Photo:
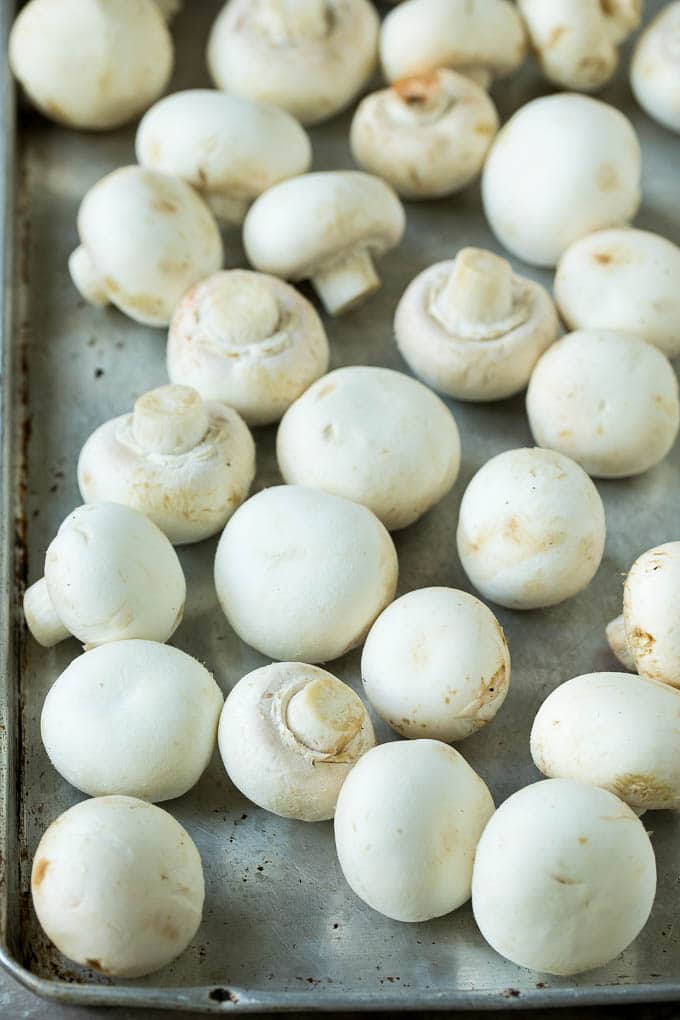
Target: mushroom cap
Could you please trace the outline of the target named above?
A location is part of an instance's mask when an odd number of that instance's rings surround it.
[[[545,352],[536,364],[527,393],[527,411],[534,440],[539,446],[555,450],[573,459],[591,476],[606,478],[619,478],[642,473],[660,462],[672,448],[680,427],[680,403],[677,378],[667,358],[647,341],[630,334],[600,330],[580,330],[562,337]]]
[[[490,150],[482,175],[482,195],[485,213],[493,232],[505,247],[525,261],[540,266],[554,266],[568,246],[585,235],[606,227],[623,225],[635,215],[640,202],[640,145],[630,121],[616,108],[589,97],[571,93],[561,93],[535,99],[519,109],[500,130]]]
[[[426,737],[447,742],[464,739],[490,722],[505,700],[510,680],[510,656],[503,630],[493,613],[475,597],[464,592],[444,587],[431,587],[410,592],[389,605],[378,618],[368,634],[362,655],[361,672],[366,697],[379,716],[404,738]]]
[[[187,183],[177,178],[140,166],[126,166],[111,172],[95,184],[85,195],[78,212],[78,230],[81,241],[102,280],[109,300],[136,321],[155,326],[168,325],[175,307],[186,290],[193,284],[221,267],[223,259],[222,243],[216,222],[206,204]]]
[[[299,662],[278,662],[257,669],[243,677],[228,695],[219,723],[219,746],[225,768],[232,782],[243,794],[259,806],[280,816],[311,822],[332,819],[340,788],[359,758],[375,744],[374,732],[368,713],[357,695],[333,675],[318,667]],[[318,715],[333,731],[337,744],[328,751],[309,745],[295,731],[290,711],[292,699],[305,689],[318,699]]]
[[[672,131],[680,132],[680,1],[666,4],[639,37],[631,62],[630,71],[631,87],[638,102],[651,117]]]
[[[495,807],[486,784],[456,750],[436,740],[421,740],[387,743],[373,749],[363,756],[342,785],[335,814],[335,846],[344,877],[357,896],[379,913],[398,921],[417,922],[448,914],[470,898],[473,861],[478,840]]]
[[[90,796],[125,794],[149,801],[166,801],[183,795],[197,783],[212,757],[223,697],[211,674],[196,659],[173,647],[148,640],[118,641],[90,650],[73,661],[50,688],[41,714],[41,736],[50,761],[66,781]]]
[[[34,857],[31,884],[33,904],[42,929],[65,956],[102,974],[132,978],[151,973],[171,962],[190,944],[200,924],[205,893],[200,853],[184,828],[165,810],[129,796],[109,796],[82,801],[61,814],[44,833]]]
[[[285,23],[279,22],[274,0],[230,0],[223,8],[213,25],[208,43],[207,59],[210,75],[217,86],[225,91],[282,107],[303,124],[315,124],[334,116],[350,103],[373,73],[377,62],[379,20],[374,7],[368,0],[328,0],[325,12],[325,33],[286,38]]]
[[[174,61],[173,40],[154,0],[30,0],[19,12],[10,33],[9,56],[12,69],[32,103],[47,117],[68,127],[90,130],[106,130],[122,125],[142,112],[162,93],[170,77]]]
[[[651,680],[655,680],[680,688],[680,629],[677,624],[680,617],[680,541],[673,541],[653,548],[642,554],[631,567],[624,584],[624,620],[627,639],[639,674]]]
[[[558,263],[554,285],[555,298],[562,317],[571,329],[608,329],[633,333],[653,344],[671,358],[680,355],[680,291],[676,283],[680,277],[680,248],[671,241],[651,232],[630,228],[615,228],[596,232],[580,239],[566,249]]]
[[[680,731],[676,723],[680,715],[680,692],[666,685],[627,673],[603,672],[579,676],[560,685],[544,701],[535,719],[531,734],[531,753],[535,764],[545,776],[578,780],[610,790],[637,811],[680,808]]]
[[[360,644],[378,614],[394,598],[398,569],[397,554],[388,532],[370,510],[347,500],[316,489],[285,485],[265,489],[245,502],[229,521],[220,540],[215,559],[215,581],[219,602],[230,624],[242,640],[274,660],[325,662],[336,658]]]
[[[599,967],[614,959],[634,940],[648,919],[656,892],[656,868],[653,848],[643,825],[630,808],[610,792],[568,779],[549,779],[521,789],[502,804],[490,820],[477,847],[472,885],[472,903],[475,919],[485,939],[501,955],[518,965],[550,974],[571,975]]]
[[[186,585],[181,565],[170,542],[155,524],[136,510],[115,503],[97,503],[78,507],[64,520],[46,553],[44,573],[50,598],[65,627],[89,648],[113,641],[137,638],[164,642],[172,635],[182,619],[186,594]]]
[[[358,106],[351,125],[350,142],[354,159],[364,169],[385,179],[405,198],[434,198],[450,194],[462,189],[479,174],[499,123],[496,108],[484,90],[468,78],[449,69],[441,68],[424,75],[405,79],[364,98]]]
[[[193,385],[206,400],[220,400],[235,408],[249,425],[263,425],[278,421],[288,406],[328,369],[329,347],[323,324],[311,303],[292,287],[276,277],[244,270],[232,270],[216,273],[192,287],[177,306],[168,334],[167,367],[170,380]]]
[[[467,576],[484,597],[511,609],[530,609],[555,605],[577,594],[591,582],[601,562],[605,539],[605,516],[602,501],[595,486],[581,467],[564,455],[548,450],[535,448],[510,450],[493,457],[474,475],[466,490],[461,504],[457,536],[458,553]]]
[[[277,460],[285,483],[318,488],[367,506],[389,530],[401,529],[414,522],[445,496],[457,479],[460,463],[460,438],[453,415],[439,398],[419,382],[399,372],[377,367],[353,366],[335,370],[316,381],[285,413],[277,434]]]

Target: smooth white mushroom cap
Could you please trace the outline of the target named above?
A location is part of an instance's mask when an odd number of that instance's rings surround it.
[[[360,644],[378,614],[394,597],[398,569],[397,554],[388,532],[372,512],[354,502],[314,489],[297,486],[279,486],[263,490],[248,500],[230,519],[220,540],[215,559],[215,583],[220,604],[231,626],[243,640],[270,658],[292,661],[325,662],[336,658]]]
[[[660,462],[672,448],[680,427],[680,403],[677,378],[667,358],[651,344],[633,335],[602,330],[579,330],[560,339],[541,356],[533,372],[527,393],[527,410],[532,434],[537,445],[557,451],[570,457],[593,477],[618,478],[642,473]]]
[[[150,641],[133,640],[109,643],[77,657],[58,678],[48,692],[41,714],[41,737],[51,763],[66,781],[91,796],[123,794],[154,802],[169,800],[183,795],[197,783],[213,755],[223,697],[211,674],[196,659],[171,646]]]
[[[558,337],[559,325],[556,310],[548,292],[537,283],[514,273],[506,260],[483,249],[465,248],[459,251],[455,259],[437,263],[424,270],[408,285],[397,306],[394,324],[397,346],[410,368],[428,384],[442,393],[463,400],[483,401],[504,399],[525,388],[538,357]]]
[[[68,127],[90,130],[106,130],[120,126],[143,112],[165,90],[174,62],[173,42],[163,17],[153,0],[32,0],[20,10],[10,33],[9,57],[12,70],[31,101],[45,116]]]
[[[575,242],[563,253],[556,270],[554,292],[561,316],[570,328],[619,330],[640,336],[657,347],[670,358],[680,355],[680,289],[677,284],[680,274],[680,248],[670,240],[650,232],[631,228],[614,228],[593,233]]]
[[[108,796],[80,802],[59,816],[43,835],[34,857],[31,882],[33,904],[42,929],[64,955],[84,966],[107,975],[132,978],[151,973],[170,963],[188,947],[200,924],[205,893],[200,853],[184,828],[167,811],[132,797]]]
[[[556,975],[571,975],[599,967],[616,958],[637,936],[649,917],[656,890],[655,853],[642,823],[628,806],[608,791],[571,780],[553,778],[528,786],[508,798],[490,819],[477,848],[472,885],[472,905],[476,921],[484,937],[497,952],[519,966]]]
[[[665,5],[640,36],[632,57],[630,73],[631,87],[638,102],[649,115],[670,130],[680,133],[680,2],[676,1]]]
[[[294,288],[278,278],[244,270],[219,272],[198,283],[187,292],[175,311],[168,334],[167,361],[168,375],[173,382],[189,384],[197,389],[206,401],[222,401],[235,409],[250,426],[275,423],[295,399],[328,369],[329,346],[323,325],[313,305]]]
[[[484,782],[455,749],[434,740],[386,743],[368,752],[356,765],[341,788],[335,815],[335,843],[343,875],[357,896],[377,911],[397,921],[417,922],[448,914],[470,898],[473,862],[477,844],[495,805]]]
[[[282,107],[304,124],[316,124],[333,116],[349,104],[371,76],[376,66],[379,20],[373,5],[366,0],[229,0],[213,24],[208,43],[207,58],[210,74],[217,86],[225,91]]]
[[[420,383],[401,373],[378,367],[355,366],[338,369],[317,380],[285,413],[277,434],[277,460],[285,483],[315,487],[367,506],[390,531],[411,525],[447,494],[457,478],[460,464],[460,438],[453,415],[442,401]]]
[[[515,255],[534,265],[553,267],[570,244],[587,234],[606,227],[624,225],[636,214],[640,201],[640,145],[630,121],[616,108],[589,97],[571,93],[561,93],[535,99],[519,109],[498,133],[487,158],[482,176],[482,198],[487,219],[498,240]]]
[[[505,700],[510,680],[510,656],[503,630],[493,613],[475,597],[464,592],[444,587],[431,587],[410,592],[389,605],[377,619],[366,638],[361,661],[361,674],[366,696],[378,715],[402,736],[409,738],[424,737],[450,742],[464,739],[490,722]]]
[[[561,453],[534,448],[505,451],[490,460],[472,477],[461,502],[457,538],[458,554],[467,576],[484,597],[511,609],[531,609],[555,605],[577,594],[591,582],[601,562],[605,540],[605,516],[602,501],[593,483],[581,467]]]
[[[624,622],[629,649],[633,656],[638,673],[644,677],[680,688],[680,573],[680,541],[672,541],[648,550],[635,561],[627,576],[624,587]]]
[[[86,300],[99,305],[110,302],[135,320],[151,326],[167,325],[180,298],[191,285],[220,268],[223,261],[222,243],[216,222],[207,206],[190,185],[179,179],[138,165],[118,168],[104,177],[87,192],[78,212],[78,229],[81,245],[70,257],[69,268],[74,282]]]
[[[226,701],[219,724],[219,746],[225,768],[232,782],[244,795],[261,807],[278,815],[310,822],[332,819],[340,788],[359,758],[375,744],[373,728],[365,706],[351,688],[323,669],[300,662],[282,662],[269,664],[246,675],[233,688]]]
[[[175,93],[160,100],[144,116],[138,127],[135,146],[138,162],[147,167],[183,178],[198,189],[218,219],[235,223],[242,222],[249,204],[262,192],[280,181],[307,171],[311,161],[311,145],[307,134],[294,118],[279,108],[210,89],[193,89]]]

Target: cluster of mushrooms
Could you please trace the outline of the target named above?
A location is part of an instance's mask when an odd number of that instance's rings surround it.
[[[164,966],[188,945],[200,924],[204,889],[201,861],[189,834],[156,803],[181,796],[199,781],[217,742],[227,773],[241,793],[270,813],[310,822],[333,818],[341,871],[358,897],[389,918],[412,923],[446,914],[470,899],[481,932],[493,948],[516,964],[563,976],[598,967],[617,956],[645,925],[656,891],[655,857],[639,813],[680,807],[680,540],[643,552],[625,578],[622,615],[607,628],[610,645],[628,672],[595,673],[568,680],[547,697],[532,726],[531,755],[546,779],[514,793],[497,811],[483,780],[451,745],[490,723],[505,701],[511,674],[509,647],[494,613],[474,595],[445,587],[415,590],[395,599],[399,561],[390,532],[410,526],[456,483],[462,450],[454,416],[434,391],[465,401],[495,401],[527,389],[527,413],[537,447],[503,452],[480,468],[464,492],[457,529],[458,555],[471,584],[486,600],[518,610],[552,607],[590,584],[603,558],[606,514],[592,478],[631,477],[659,464],[674,444],[680,423],[678,383],[669,359],[680,354],[680,249],[663,237],[629,226],[640,202],[640,149],[633,127],[622,113],[588,95],[614,74],[620,44],[640,23],[641,0],[404,0],[381,21],[369,0],[229,0],[213,25],[206,58],[217,90],[191,90],[160,98],[171,72],[174,51],[166,20],[178,5],[152,0],[30,0],[14,23],[11,64],[31,103],[67,127],[103,131],[140,116],[134,164],[105,175],[83,198],[69,270],[82,297],[152,326],[168,327],[167,384],[140,396],[131,412],[101,425],[81,448],[77,477],[84,504],[68,515],[45,554],[44,576],[25,592],[25,622],[46,648],[72,635],[86,650],[56,679],[43,705],[40,733],[53,766],[89,798],[64,813],[44,833],[33,863],[32,898],[42,928],[67,957],[104,974],[134,977]],[[554,297],[490,251],[468,248],[416,276],[397,305],[394,326],[398,347],[415,376],[364,365],[328,372],[329,347],[321,317],[291,283],[310,279],[328,315],[345,314],[380,286],[374,262],[400,242],[406,222],[402,202],[453,194],[481,174],[484,211],[496,236],[512,254],[533,265],[556,266]],[[220,533],[213,574],[218,602],[237,636],[273,661],[241,678],[225,699],[207,668],[167,642],[181,624],[187,586],[175,547]],[[675,1],[641,35],[631,65],[632,86],[643,108],[672,130],[680,131],[680,2]],[[311,145],[304,127],[331,118],[363,92],[379,60],[389,85],[361,99],[351,126],[351,148],[360,171],[309,173]],[[565,89],[522,106],[502,128],[487,87],[522,64],[530,44],[547,80]],[[322,665],[363,644],[361,676],[368,704],[403,740],[377,746],[365,703]],[[249,496],[257,453],[249,427],[278,423],[277,456],[283,483]],[[251,269],[223,270],[224,245],[240,224]],[[79,60],[73,62],[68,42],[76,30]]]

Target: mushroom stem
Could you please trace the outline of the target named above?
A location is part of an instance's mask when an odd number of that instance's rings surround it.
[[[624,616],[621,614],[607,625],[606,630],[606,636],[610,649],[622,665],[629,671],[634,673],[637,672],[637,667],[629,645],[625,629]]]
[[[262,7],[261,20],[268,33],[277,43],[293,45],[322,38],[328,33],[328,13],[326,0],[266,0]]]
[[[102,278],[98,272],[85,248],[81,245],[72,252],[68,261],[68,267],[73,283],[86,301],[97,306],[103,306],[109,303],[108,295],[104,287]]]
[[[68,630],[63,624],[55,609],[49,594],[46,581],[44,577],[27,589],[24,596],[23,607],[27,625],[34,639],[42,646],[48,648],[55,645],[71,636]]]
[[[311,681],[294,694],[287,706],[286,719],[287,726],[297,740],[309,749],[328,755],[335,755],[341,752],[359,732],[363,724],[365,713],[363,705],[355,693],[343,683],[328,677]]]
[[[279,304],[268,282],[253,275],[225,273],[221,274],[206,303],[202,313],[202,325],[209,337],[220,347],[243,347],[260,342],[274,335],[278,329],[281,316]]]
[[[341,314],[360,302],[378,289],[380,285],[369,251],[363,247],[347,253],[344,257],[322,267],[312,276],[311,281],[329,314],[334,316]]]
[[[387,94],[387,108],[393,120],[399,123],[413,125],[434,123],[450,108],[452,100],[446,89],[441,84],[437,73],[411,77],[395,82]]]
[[[137,400],[134,407],[132,428],[135,439],[144,450],[159,454],[174,455],[186,453],[201,442],[209,427],[208,411],[200,395],[190,387],[179,385],[167,385],[148,392]]]
[[[243,223],[250,204],[250,200],[223,193],[202,191],[201,195],[217,219],[220,223],[239,226]]]
[[[491,325],[507,319],[513,311],[512,272],[510,264],[504,259],[490,252],[472,248],[464,248],[457,255],[450,275],[437,300],[438,312],[441,319],[454,325],[463,321]]]

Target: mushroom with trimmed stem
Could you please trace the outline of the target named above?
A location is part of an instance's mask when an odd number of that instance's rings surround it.
[[[280,181],[308,171],[311,161],[311,145],[305,130],[282,109],[210,89],[193,89],[172,94],[162,99],[147,111],[138,127],[135,146],[138,162],[146,167],[182,178],[197,189],[220,222],[241,224],[249,206],[258,195]]]
[[[561,93],[535,99],[519,109],[500,130],[490,150],[482,175],[482,196],[485,214],[493,232],[503,245],[526,262],[540,266],[554,266],[568,246],[585,235],[604,228],[624,225],[636,214],[640,201],[640,145],[630,122],[618,109],[590,97],[572,93]]]
[[[405,228],[405,211],[393,190],[378,177],[355,171],[329,171],[298,176],[271,188],[257,199],[247,215],[244,226],[244,244],[249,261],[258,270],[294,281],[310,278],[328,313],[338,315],[348,311],[373,293],[381,285],[372,261],[399,243]]]
[[[464,248],[459,251],[455,259],[437,263],[424,270],[408,285],[397,306],[394,324],[397,346],[410,368],[427,383],[440,392],[461,400],[484,401],[503,399],[515,394],[525,387],[539,355],[558,337],[559,325],[556,311],[548,292],[536,282],[515,274],[506,260],[491,252],[474,248]]]
[[[219,723],[219,748],[226,771],[234,785],[249,799],[264,809],[280,816],[311,822],[332,819],[341,786],[358,760],[375,744],[373,728],[365,706],[351,688],[323,669],[300,662],[278,662],[255,670],[243,677],[228,695]]]
[[[680,0],[665,5],[641,35],[634,50],[630,68],[630,81],[633,92],[638,102],[648,115],[671,131],[680,132]]]
[[[217,86],[226,92],[281,106],[304,124],[317,124],[333,116],[349,105],[371,76],[376,65],[379,22],[376,11],[368,0],[229,0],[213,24],[208,43],[207,58],[210,75]]]
[[[73,282],[85,300],[100,307],[111,303],[136,321],[153,326],[167,325],[180,299],[189,286],[223,266],[223,249],[218,227],[208,207],[189,184],[177,178],[140,166],[126,166],[111,172],[97,182],[84,197],[78,213],[78,231],[81,243],[71,254],[68,265]]]
[[[454,417],[444,403],[422,384],[401,373],[380,367],[354,366],[338,369],[317,380],[285,413],[277,433],[277,460],[285,483],[315,487],[367,506],[390,531],[405,528],[417,520],[448,493],[457,479],[460,463],[460,439]]]
[[[233,512],[246,498],[255,475],[255,445],[249,430],[236,411],[222,403],[204,401],[197,391],[188,386],[167,385],[145,393],[135,403],[133,412],[110,420],[98,428],[83,445],[78,462],[78,484],[85,503],[107,502],[122,503],[147,515],[168,537],[173,544],[198,542],[220,531]]]
[[[101,974],[129,978],[141,977],[166,966],[186,949],[200,926],[204,899],[203,869],[198,851],[187,831],[164,809],[128,796],[105,796],[82,801],[61,814],[43,834],[33,860],[31,887],[34,908],[43,931],[66,957]]]
[[[182,621],[186,594],[185,578],[178,557],[168,539],[153,522],[137,511],[119,504],[99,503],[77,507],[63,522],[47,550],[43,577],[26,590],[23,606],[26,623],[35,641],[49,648],[72,635],[88,648],[114,641],[137,638],[163,642],[169,639]]]
[[[286,409],[328,368],[329,346],[323,325],[313,305],[294,288],[276,277],[244,270],[218,272],[198,283],[187,292],[177,307],[170,326],[167,349],[167,371],[172,382],[191,384],[208,401],[219,400],[233,407],[250,426],[265,425],[278,421]]]
[[[220,540],[215,559],[215,583],[219,602],[228,620],[240,638],[266,656],[285,661],[327,662],[344,654],[360,644],[377,616],[395,595],[398,568],[397,555],[389,533],[372,513],[363,506],[319,490],[297,486],[277,486],[259,492],[240,507],[229,521]]]
[[[335,838],[337,854],[344,877],[356,895],[376,911],[392,919],[404,922],[418,922],[448,914],[470,898],[473,861],[478,840],[495,807],[484,781],[455,749],[438,741],[425,739],[384,744],[369,751],[356,765],[341,788],[335,815]]]

